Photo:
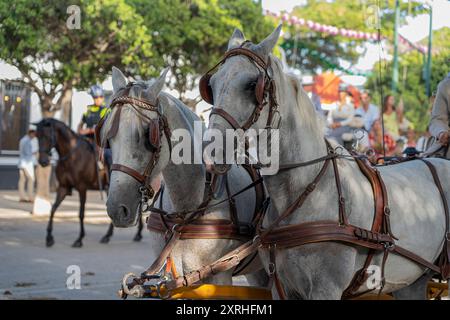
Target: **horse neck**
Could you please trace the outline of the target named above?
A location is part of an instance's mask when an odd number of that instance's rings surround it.
[[[62,125],[57,125],[54,129],[56,141],[55,142],[55,148],[57,151],[60,158],[65,156],[69,153],[71,149],[75,147],[77,140],[77,136],[68,128]]]
[[[297,107],[298,99],[287,99],[297,95],[293,92],[285,92],[279,96],[279,108],[282,118],[279,134],[280,139],[279,148],[279,161],[280,165],[287,164],[302,163],[311,160],[319,158],[327,154],[327,148],[324,137],[319,129],[319,124],[312,105],[306,95],[301,98],[302,105]],[[272,199],[278,199],[274,201],[278,211],[283,212],[317,176],[324,162],[311,165],[288,170],[264,177],[268,187],[267,188]],[[311,108],[308,112],[299,110],[299,108]],[[332,178],[330,174],[326,174],[322,179]],[[295,91],[292,87],[288,89]],[[305,118],[305,114],[310,115]]]
[[[205,188],[206,170],[204,164],[191,164],[187,163],[177,164],[173,163],[171,158],[166,166],[162,171],[165,186],[175,210],[190,210],[198,208],[203,200]],[[179,129],[187,130],[190,134],[191,146],[194,147],[194,133],[192,129],[193,125],[182,111],[180,106],[172,106],[167,110],[171,110],[166,115],[171,131]],[[201,149],[198,151],[201,153]]]

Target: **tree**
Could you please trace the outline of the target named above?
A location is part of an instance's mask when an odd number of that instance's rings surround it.
[[[337,1],[321,0],[308,0],[305,4],[295,7],[291,14],[303,19],[343,28],[373,33],[377,32],[376,25],[376,6],[380,5],[381,31],[382,36],[392,40],[394,27],[394,0],[381,1],[371,0],[341,0]],[[314,74],[329,69],[331,65],[339,65],[342,60],[354,64],[360,55],[357,51],[357,47],[363,45],[365,40],[350,39],[339,35],[335,36],[324,33],[312,31],[306,28],[291,25],[287,30],[287,35],[281,45],[286,51],[287,60],[293,62],[293,67],[298,67],[307,72]],[[421,4],[411,2],[407,3],[401,2],[401,19],[405,18],[407,14],[414,15],[421,13],[424,9]]]
[[[425,57],[416,51],[412,51],[403,55],[399,65],[400,75],[398,89],[398,95],[403,99],[405,108],[405,116],[413,124],[414,128],[417,132],[425,132],[430,120],[430,104],[426,95],[424,74],[423,69],[424,67]],[[368,80],[366,86],[372,93],[375,103],[381,105],[382,98],[379,96],[382,90],[383,96],[390,95],[392,67],[392,62],[381,61],[381,66],[382,76],[380,82],[378,69],[379,63],[375,64],[373,74]],[[431,85],[432,91],[436,90],[438,84],[450,71],[450,66],[447,61],[450,55],[450,50],[447,49],[432,55],[432,64]],[[449,48],[450,44],[446,46]]]
[[[155,75],[159,66],[154,63],[151,41],[152,37],[136,10],[122,0],[80,0],[71,2],[80,7],[80,29],[70,29],[67,22],[70,16],[67,12],[67,5],[62,2],[54,0],[16,0],[12,2],[0,1],[0,16],[5,17],[0,23],[0,58],[18,68],[25,82],[38,94],[43,115],[52,116],[57,110],[64,109],[64,121],[68,119],[73,88],[85,89],[94,83],[103,81],[113,65],[143,74]]]
[[[273,30],[274,25],[263,16],[261,3],[250,0],[193,0],[189,1],[179,0],[129,0],[127,2],[143,14],[145,24],[153,33],[153,40],[152,45],[155,50],[159,64],[167,64],[170,68],[175,80],[168,85],[179,92],[180,99],[195,109],[196,104],[199,100],[191,100],[186,97],[186,92],[196,86],[199,75],[205,72],[217,62],[225,51],[228,40],[235,28],[242,29],[249,40],[260,41]]]

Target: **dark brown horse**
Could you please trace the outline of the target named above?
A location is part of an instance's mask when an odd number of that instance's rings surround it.
[[[57,194],[56,199],[52,207],[49,222],[47,228],[46,244],[48,248],[54,244],[54,239],[52,235],[53,223],[53,219],[55,212],[66,196],[71,194],[73,188],[79,192],[80,208],[79,212],[80,224],[80,233],[78,239],[73,243],[72,247],[81,247],[83,238],[85,234],[84,227],[84,214],[87,189],[99,190],[100,182],[102,187],[106,190],[108,189],[108,183],[107,170],[98,171],[96,155],[93,144],[87,139],[78,135],[62,122],[52,118],[46,118],[37,123],[37,135],[39,142],[39,164],[44,167],[50,164],[49,156],[52,148],[56,149],[59,155],[59,159],[56,168],[56,175],[58,182]],[[113,224],[111,223],[106,234],[101,240],[102,244],[108,242],[113,233]],[[134,239],[136,241],[140,241],[142,237],[142,219],[139,219],[138,231]]]

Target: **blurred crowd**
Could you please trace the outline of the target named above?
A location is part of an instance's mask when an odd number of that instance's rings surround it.
[[[355,101],[354,92],[348,90],[344,87],[339,88],[339,100],[334,107],[327,111],[317,108],[318,112],[323,116],[327,124],[327,137],[333,139],[348,149],[367,154],[372,161],[376,162],[379,158],[384,156],[389,157],[404,156],[412,152],[422,153],[426,150],[431,134],[427,132],[420,135],[414,129],[413,124],[404,116],[404,104],[401,98],[396,102],[393,95],[387,95],[383,99],[381,108],[373,103],[370,91],[364,91],[359,94],[358,102]],[[383,152],[383,139],[385,149]],[[383,114],[383,120],[381,117],[381,111]]]

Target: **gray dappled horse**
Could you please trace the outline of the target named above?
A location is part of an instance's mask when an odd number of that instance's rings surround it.
[[[445,229],[445,218],[442,199],[427,167],[422,161],[416,160],[395,165],[378,167],[387,188],[390,203],[392,232],[399,239],[397,243],[433,263],[442,250]],[[283,72],[281,62],[271,54],[282,30],[280,25],[275,31],[259,44],[246,43],[242,31],[236,30],[229,41],[228,50],[241,45],[262,57],[269,66],[269,70],[276,85],[275,91],[281,117],[279,164],[300,163],[327,155],[327,147],[324,141],[323,127],[316,116],[311,102],[298,79]],[[278,250],[276,258],[279,277],[288,298],[319,299],[340,299],[356,272],[362,268],[367,255],[367,249],[336,242],[308,244],[288,249]],[[209,80],[210,92],[213,97],[214,109],[224,110],[236,121],[238,126],[243,126],[255,110],[255,92],[261,71],[250,58],[241,54],[227,58]],[[371,185],[354,161],[342,158],[337,160],[348,219],[350,223],[370,230],[373,219],[374,199]],[[383,292],[393,292],[397,298],[425,298],[427,281],[431,274],[423,267],[395,254],[390,254],[385,267],[385,284]],[[338,197],[333,169],[330,165],[313,193],[309,195],[302,207],[283,221],[281,225],[291,225],[304,222],[323,220],[338,220]],[[284,171],[272,176],[264,176],[270,197],[278,212],[284,212],[317,175],[323,163],[315,164]],[[442,159],[430,159],[441,179],[446,199],[450,203],[450,162]],[[233,128],[228,120],[216,113],[211,115],[209,128],[223,131]],[[269,108],[263,108],[257,122],[251,124],[251,128],[262,129],[266,127]],[[267,250],[261,248],[260,253],[263,264],[267,267],[270,261]],[[226,171],[229,166],[218,163],[215,167],[213,158],[212,168],[220,172]],[[373,265],[380,266],[383,254],[378,252],[372,261]],[[273,216],[267,215],[263,225],[267,226],[275,220]],[[367,283],[359,290],[365,290]]]
[[[155,206],[162,208],[168,212],[197,209],[204,199],[206,173],[205,166],[202,162],[201,147],[199,151],[200,164],[181,163],[176,165],[172,160],[168,139],[165,135],[161,133],[159,156],[149,177],[152,186],[158,185],[157,180],[162,176],[164,187],[161,199],[156,199]],[[112,128],[116,113],[120,111],[120,123],[116,134],[108,139],[112,152],[113,164],[124,165],[140,173],[144,172],[154,152],[148,145],[149,123],[145,119],[157,119],[158,113],[154,111],[143,109],[138,110],[128,103],[113,109],[100,131],[101,141]],[[164,85],[167,70],[156,80],[146,82],[140,81],[127,86],[127,80],[119,69],[113,68],[112,78],[114,94],[113,99],[123,94],[124,90],[129,90],[127,96],[143,100],[157,106],[165,117],[174,137],[178,130],[189,133],[190,145],[194,146],[194,121],[201,121],[199,117],[191,111],[182,102],[168,94],[160,92]],[[135,225],[140,213],[141,192],[139,192],[140,184],[136,179],[122,171],[112,171],[107,204],[107,212],[116,227],[127,227]],[[178,241],[172,252],[172,257],[177,270],[186,273],[212,262],[239,245],[242,241],[223,239],[186,239]],[[256,205],[254,189],[249,189],[235,198],[237,213],[240,221],[250,222]],[[251,183],[251,179],[243,168],[234,166],[228,176],[230,194],[234,194]],[[247,277],[249,283],[263,285],[268,279],[258,257],[245,270],[260,272]],[[206,214],[199,219],[230,219],[230,210],[228,202],[224,202],[218,206],[207,210]],[[165,244],[164,234],[151,231],[152,252],[157,257]],[[232,271],[215,276],[209,283],[232,284]],[[227,198],[222,178],[212,204]],[[193,157],[194,149],[188,151]],[[176,153],[176,144],[171,150]]]

